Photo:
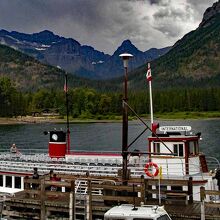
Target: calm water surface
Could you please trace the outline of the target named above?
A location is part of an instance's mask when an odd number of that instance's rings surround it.
[[[71,138],[71,150],[94,151],[98,152],[105,151],[111,151],[115,152],[121,150],[122,136],[122,127],[121,123],[90,123],[86,124],[70,124]],[[65,130],[65,124],[44,123],[42,124],[34,124],[12,125],[0,125],[0,148],[3,149],[10,148],[11,144],[15,142],[19,149],[27,149],[33,152],[33,149],[47,149],[48,145],[49,136],[42,133],[45,131],[49,131],[55,129],[59,130],[61,129]],[[175,120],[173,121],[164,121],[160,122],[160,126],[167,125],[191,125],[193,133],[202,132],[202,139],[200,145],[202,153],[203,152],[210,156],[216,156],[220,161],[220,120]],[[129,143],[133,141],[146,127],[141,122],[129,122]],[[151,133],[146,132],[141,137],[130,149],[134,149],[147,150],[147,136]],[[145,122],[149,125],[149,121]]]

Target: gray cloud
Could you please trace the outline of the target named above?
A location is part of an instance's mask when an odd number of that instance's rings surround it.
[[[154,28],[163,33],[168,37],[174,38],[179,36],[182,34],[182,30],[183,30],[180,24],[181,23],[185,23],[192,18],[193,18],[192,12],[191,12],[185,8],[181,9],[177,9],[172,7],[165,7],[167,8],[162,8],[156,12],[153,16],[154,20]]]
[[[154,5],[152,4],[154,4],[162,6],[166,6],[169,5],[169,4],[171,0],[149,0],[150,4]]]
[[[47,29],[52,31],[56,34],[66,37],[74,38],[82,44],[90,45],[99,50],[109,53],[114,52],[124,39],[130,39],[139,49],[144,51],[152,47],[164,47],[173,44],[186,33],[197,27],[206,8],[211,6],[215,0],[9,0],[0,0],[0,28],[28,33],[38,32]]]

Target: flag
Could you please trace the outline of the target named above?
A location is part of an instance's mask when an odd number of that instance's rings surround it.
[[[64,88],[64,92],[67,93],[67,90],[68,92],[66,77],[65,79]]]
[[[148,82],[152,80],[151,70],[150,65],[150,63],[148,63],[147,73],[146,74],[146,78]]]

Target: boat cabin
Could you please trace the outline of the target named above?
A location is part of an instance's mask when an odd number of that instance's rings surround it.
[[[0,190],[1,194],[5,194],[3,193],[9,194],[13,194],[17,192],[22,191],[24,188],[24,179],[25,175],[20,173],[4,172],[0,172]]]
[[[135,207],[133,205],[129,204],[124,204],[122,205],[113,207],[104,214],[104,220],[171,220],[171,219],[168,214],[164,209],[163,207],[147,205],[143,206]]]
[[[194,135],[190,132],[192,127],[188,126],[169,126],[159,127],[158,125],[159,131],[158,133],[157,128],[148,139],[149,143],[149,152],[151,153],[149,157],[151,162],[155,163],[162,168],[162,174],[167,175],[191,175],[196,174],[202,172],[208,172],[207,164],[206,163],[205,156],[199,152],[199,142],[201,133]]]

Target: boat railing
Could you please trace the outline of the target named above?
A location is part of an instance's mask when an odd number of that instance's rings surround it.
[[[214,172],[216,170],[214,169],[220,168],[220,163],[218,159],[214,157],[208,156],[206,156],[206,159],[207,165],[210,171]]]
[[[172,164],[168,158],[165,162],[159,162],[157,163],[158,167],[162,170],[162,175],[171,176],[182,176],[199,174],[203,177],[202,167],[201,167],[200,163],[195,162],[191,161],[190,163],[185,163],[185,160],[181,160],[178,162],[172,162]],[[131,169],[131,173],[134,171],[137,175],[138,171],[139,173],[144,172],[145,163],[139,163],[139,166],[132,166],[128,168]],[[153,170],[149,170],[152,172],[153,172]],[[153,169],[155,168],[151,168],[149,169]]]
[[[74,161],[70,162],[66,162],[64,158],[50,158],[47,154],[25,155],[20,155],[19,159],[15,158],[10,160],[12,154],[9,153],[4,155],[0,155],[0,168],[8,169],[8,170],[12,169],[15,171],[23,170],[25,172],[32,172],[34,167],[38,167],[40,173],[48,173],[52,169],[59,173],[72,174],[84,174],[88,171],[92,175],[97,175],[101,176],[105,174],[109,176],[118,176],[118,170],[122,168],[122,163],[121,159],[111,157],[107,159],[103,158],[87,161],[80,160],[79,162]],[[176,161],[171,163],[169,160],[164,161],[164,163],[158,163],[158,167],[162,166],[162,174],[168,176],[185,176],[187,173],[187,167],[185,163],[185,160],[181,160],[177,163]],[[143,159],[136,161],[138,162],[133,164],[134,160],[130,160],[128,164],[128,168],[130,171],[131,176],[137,177],[142,175],[146,176],[144,169],[146,164],[146,158],[141,158]],[[202,169],[199,163],[195,162],[192,161],[188,166],[193,172],[188,173],[189,175],[194,174],[201,173]],[[215,164],[219,165],[218,161],[214,160]]]
[[[42,154],[48,154],[48,150],[46,149],[38,148],[32,149],[34,148],[17,148],[17,153],[27,155]],[[3,154],[10,153],[10,148],[1,148],[0,150],[0,154]]]

